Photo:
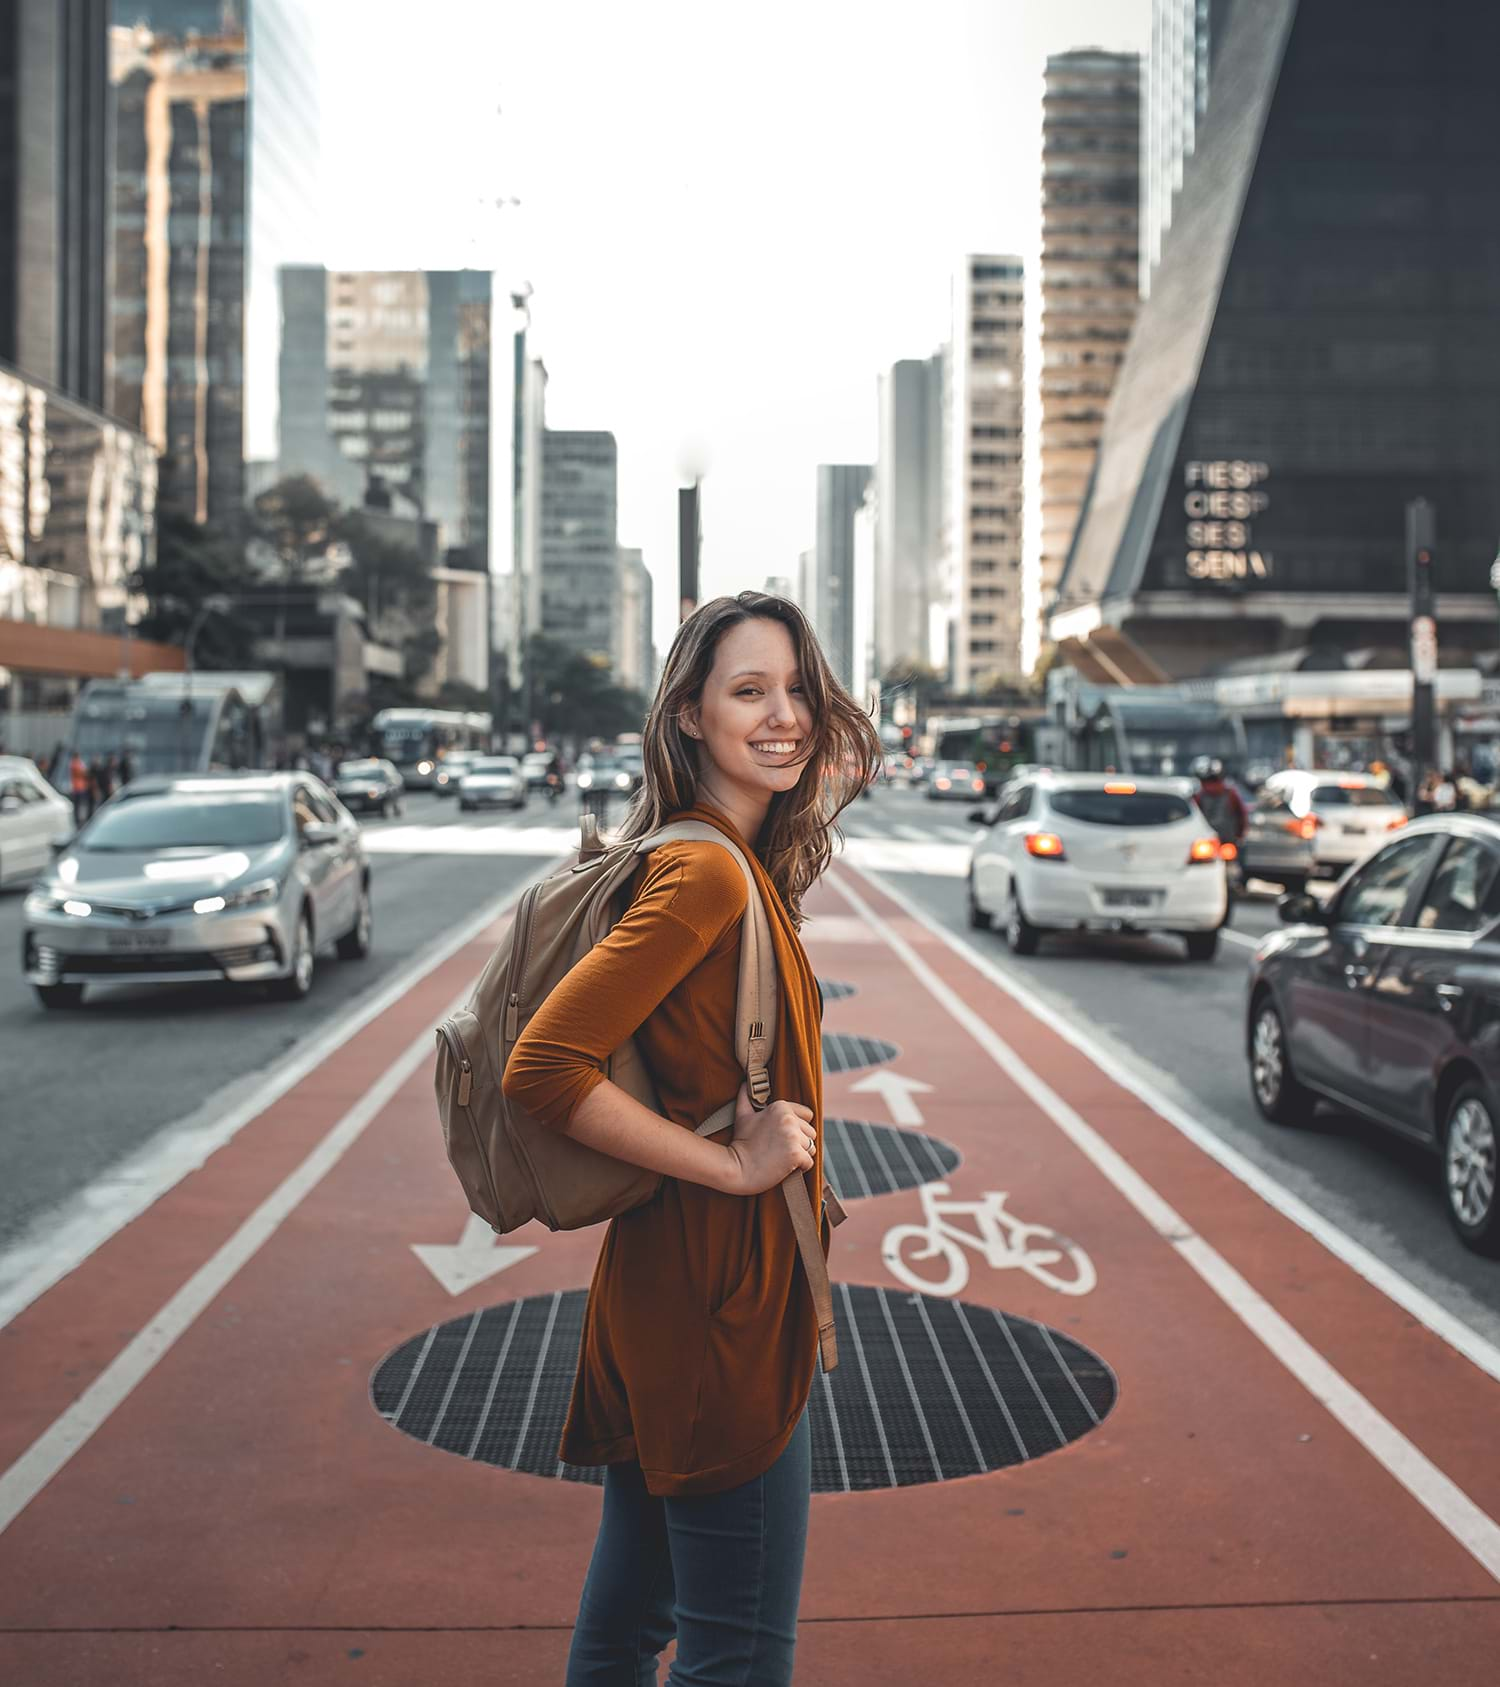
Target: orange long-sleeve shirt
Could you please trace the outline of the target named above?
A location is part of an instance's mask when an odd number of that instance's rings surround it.
[[[664,1495],[716,1492],[750,1480],[773,1464],[789,1439],[807,1399],[818,1349],[816,1319],[784,1198],[777,1187],[751,1198],[666,1178],[653,1202],[610,1221],[593,1276],[575,1385],[558,1457],[580,1465],[638,1460],[650,1493]],[[552,1128],[565,1129],[580,1102],[606,1075],[608,1056],[633,1034],[655,1082],[663,1114],[690,1130],[739,1091],[743,1078],[734,1049],[740,925],[748,894],[738,864],[712,843],[679,841],[652,852],[631,905],[611,931],[554,989],[512,1049],[504,1078],[505,1094]],[[698,806],[671,818],[705,820],[739,841],[752,865],[770,923],[778,968],[778,1014],[771,1070],[773,1096],[809,1106],[819,1126],[817,1164],[807,1179],[814,1212],[822,1208],[820,1003],[817,984],[795,929],[762,865],[724,817]]]

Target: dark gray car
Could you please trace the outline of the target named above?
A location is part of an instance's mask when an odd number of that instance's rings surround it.
[[[298,1000],[312,988],[316,952],[331,944],[347,960],[369,953],[372,931],[369,874],[358,825],[318,779],[307,773],[203,775],[137,780],[99,809],[38,880],[23,904],[23,967],[44,1007],[77,1007],[88,983],[208,981],[267,982],[278,995]]]
[[[1287,929],[1270,934],[1259,946],[1250,968],[1247,1043],[1254,1099],[1264,1117],[1281,1125],[1305,1121],[1320,1097],[1346,1106],[1437,1152],[1451,1219],[1463,1242],[1478,1252],[1500,1256],[1500,1206],[1496,1200],[1497,1138],[1500,1134],[1500,825],[1486,817],[1451,814],[1420,819],[1347,874],[1324,907],[1307,894],[1283,896],[1279,907]]]

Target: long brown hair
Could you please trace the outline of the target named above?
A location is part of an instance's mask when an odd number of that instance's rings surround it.
[[[703,603],[677,630],[643,734],[643,780],[615,837],[619,841],[641,837],[665,824],[673,813],[695,806],[699,799],[696,759],[682,726],[683,712],[700,702],[721,638],[732,627],[755,617],[781,623],[790,634],[804,691],[813,718],[801,776],[793,789],[773,794],[756,851],[795,925],[801,927],[801,898],[822,874],[831,859],[839,814],[881,770],[884,751],[874,726],[835,676],[802,609],[787,599],[750,590]]]

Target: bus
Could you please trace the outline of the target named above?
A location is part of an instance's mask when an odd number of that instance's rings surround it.
[[[492,718],[490,713],[410,707],[384,709],[376,714],[371,724],[372,754],[390,760],[399,770],[407,789],[433,789],[438,764],[453,750],[489,751],[492,743]]]
[[[926,736],[933,760],[968,763],[983,775],[987,794],[999,789],[1017,766],[1033,765],[1039,760],[1038,733],[1044,718],[1041,709],[1021,713],[1011,710],[992,710],[963,715],[934,715],[928,718]]]
[[[132,680],[98,679],[86,683],[76,700],[65,751],[51,771],[59,790],[67,787],[69,758],[76,751],[85,761],[129,754],[132,775],[265,768],[282,722],[280,676],[269,672],[156,672]]]

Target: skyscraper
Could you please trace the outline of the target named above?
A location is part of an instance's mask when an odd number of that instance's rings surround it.
[[[869,465],[818,465],[816,524],[812,619],[826,655],[841,684],[848,688],[854,681],[855,611],[855,519],[863,504],[873,470]]]
[[[134,21],[111,30],[111,75],[115,90],[114,256],[112,329],[109,356],[110,409],[146,434],[164,460],[164,494],[195,520],[234,520],[242,506],[248,71],[242,8],[231,3],[140,0],[122,11]]]
[[[540,560],[541,634],[601,664],[612,664],[615,657],[615,628],[619,611],[619,553],[617,541],[617,449],[613,433],[601,431],[562,431],[547,429],[543,435]]]
[[[359,504],[372,486],[439,527],[441,545],[459,565],[488,570],[491,409],[490,274],[479,271],[335,272],[312,266],[289,266],[282,269],[281,475],[310,474],[336,502]]]
[[[1146,69],[1140,151],[1140,292],[1147,294],[1172,219],[1175,197],[1182,185],[1185,162],[1192,154],[1207,109],[1212,69],[1225,33],[1233,0],[1153,0],[1151,48]]]
[[[103,406],[108,270],[107,0],[0,0],[0,358],[29,375],[95,407]]]
[[[941,569],[943,477],[942,440],[943,360],[939,354],[927,360],[901,360],[878,379],[879,441],[875,473],[877,490],[874,604],[874,651],[877,676],[898,664],[927,661],[929,610],[937,596]]]
[[[1023,265],[1012,255],[970,255],[963,260],[954,285],[953,332],[944,400],[948,513],[941,601],[946,605],[950,683],[959,692],[1020,679],[1023,631],[1022,550]]]
[[[1500,173],[1500,116],[1491,71],[1500,49],[1500,13],[1437,0],[1421,12],[1359,0],[1260,0],[1232,11],[1213,90],[1157,273],[1120,371],[1051,630],[1063,657],[1091,678],[1140,682],[1203,676],[1229,662],[1365,650],[1398,667],[1407,662],[1410,610],[1404,553],[1405,502],[1422,494],[1438,511],[1434,571],[1442,651],[1456,655],[1494,648],[1495,605],[1488,578],[1500,524],[1500,259],[1494,235],[1495,182]]]
[[[1140,65],[1138,55],[1085,50],[1052,56],[1047,61],[1043,107],[1043,240],[1041,277],[1040,606],[1043,617],[1056,592],[1090,476],[1110,394],[1138,306],[1140,125]]]
[[[639,549],[622,548],[620,552],[619,611],[614,669],[617,682],[622,686],[641,692],[649,698],[654,683],[654,649],[652,637],[653,582]]]

